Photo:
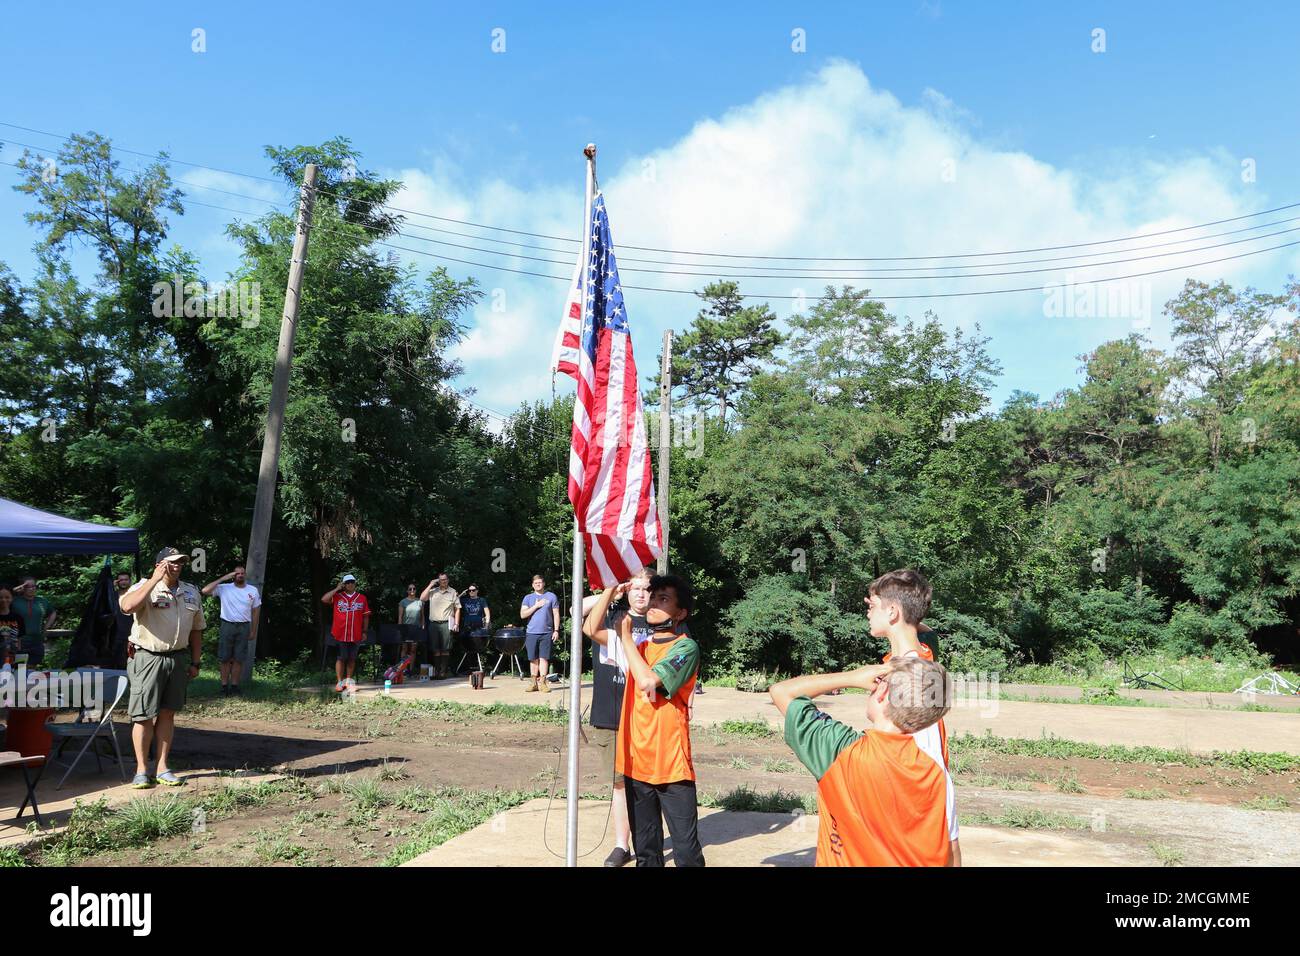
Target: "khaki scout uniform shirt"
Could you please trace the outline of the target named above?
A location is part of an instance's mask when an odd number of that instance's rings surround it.
[[[450,620],[452,610],[461,607],[457,592],[449,587],[445,590],[434,589],[430,594],[429,601],[429,620],[437,622]]]
[[[170,589],[165,580],[154,586],[149,598],[133,615],[134,621],[129,639],[131,643],[154,653],[167,653],[188,647],[190,633],[194,630],[203,630],[206,625],[203,613],[201,595],[197,588],[183,581],[178,583],[175,590]],[[147,580],[133,586],[127,594],[147,585]]]

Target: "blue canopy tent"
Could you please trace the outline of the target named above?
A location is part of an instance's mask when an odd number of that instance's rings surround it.
[[[139,535],[136,529],[89,523],[52,514],[0,497],[0,554],[28,555],[49,554],[66,555],[139,553]]]
[[[138,573],[139,534],[136,529],[89,523],[56,515],[0,497],[0,555],[103,555],[129,553],[135,555]],[[110,561],[106,558],[69,651],[68,668],[89,664],[120,668],[125,667],[125,647],[126,635],[118,621],[116,598],[111,580]]]

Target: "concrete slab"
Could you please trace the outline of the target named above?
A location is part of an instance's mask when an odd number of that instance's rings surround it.
[[[1300,717],[1294,714],[1181,708],[1125,707],[989,699],[960,702],[946,718],[950,735],[990,733],[1007,738],[1038,739],[1047,736],[1088,743],[1185,749],[1195,752],[1246,750],[1300,754]],[[440,700],[485,705],[494,702],[548,706],[567,711],[568,690],[557,687],[547,694],[525,693],[525,682],[501,676],[481,690],[472,689],[466,679],[408,683],[392,688],[391,696],[400,700]],[[782,720],[766,694],[753,694],[729,688],[711,688],[695,698],[693,724],[702,727],[728,720],[762,720],[779,730]],[[856,693],[819,698],[818,705],[840,720],[860,730],[867,725],[864,698]],[[358,696],[364,698],[382,694],[382,686],[367,684],[358,686]],[[591,684],[583,682],[582,707],[590,705]]]
[[[404,864],[417,867],[562,866],[564,861],[565,809],[562,799],[551,803],[544,798],[530,801]],[[701,809],[699,827],[707,866],[716,867],[809,866],[814,865],[818,818],[814,816]],[[968,826],[962,828],[963,864],[969,866],[1102,866],[1135,865],[1120,849],[1067,833]],[[584,799],[579,805],[579,866],[600,867],[615,842],[608,821],[611,803]]]

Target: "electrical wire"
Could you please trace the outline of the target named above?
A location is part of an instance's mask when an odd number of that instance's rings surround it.
[[[1013,255],[1101,246],[1192,231],[1254,218],[1300,207],[1299,201],[1252,213],[1186,226],[1110,239],[990,252],[960,253],[914,256],[835,257],[831,256],[778,256],[670,249],[622,243],[623,249],[684,256],[770,261],[813,262],[861,262],[916,261]],[[373,200],[367,200],[317,188],[317,194],[375,207],[381,207],[389,211],[488,230],[579,245],[581,240],[566,236],[557,236],[485,224],[408,209]],[[121,147],[112,146],[121,152],[259,181],[284,184],[279,180],[178,159],[162,154],[150,154]],[[69,141],[72,137],[6,122],[0,122],[3,126]]]

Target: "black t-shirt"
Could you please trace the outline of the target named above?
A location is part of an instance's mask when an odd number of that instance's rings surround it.
[[[489,607],[486,599],[482,597],[474,598],[461,598],[462,630],[473,630],[482,627],[485,617],[485,610]]]
[[[24,618],[12,609],[5,614],[0,615],[0,650],[11,644],[16,652],[18,648],[18,642],[26,633]]]
[[[597,644],[593,649],[593,694],[590,712],[590,722],[593,727],[616,730],[619,726],[626,684],[626,675],[616,664],[601,662],[601,648]],[[615,633],[609,640],[617,640],[623,618],[630,615],[634,634],[639,638],[649,638],[651,627],[643,616],[633,615],[625,603],[611,608],[606,617],[606,627]]]
[[[114,642],[125,641],[130,635],[134,622],[133,615],[123,613],[120,609],[120,600],[121,594],[114,590],[111,594],[111,605],[115,616],[116,628],[113,637]]]

